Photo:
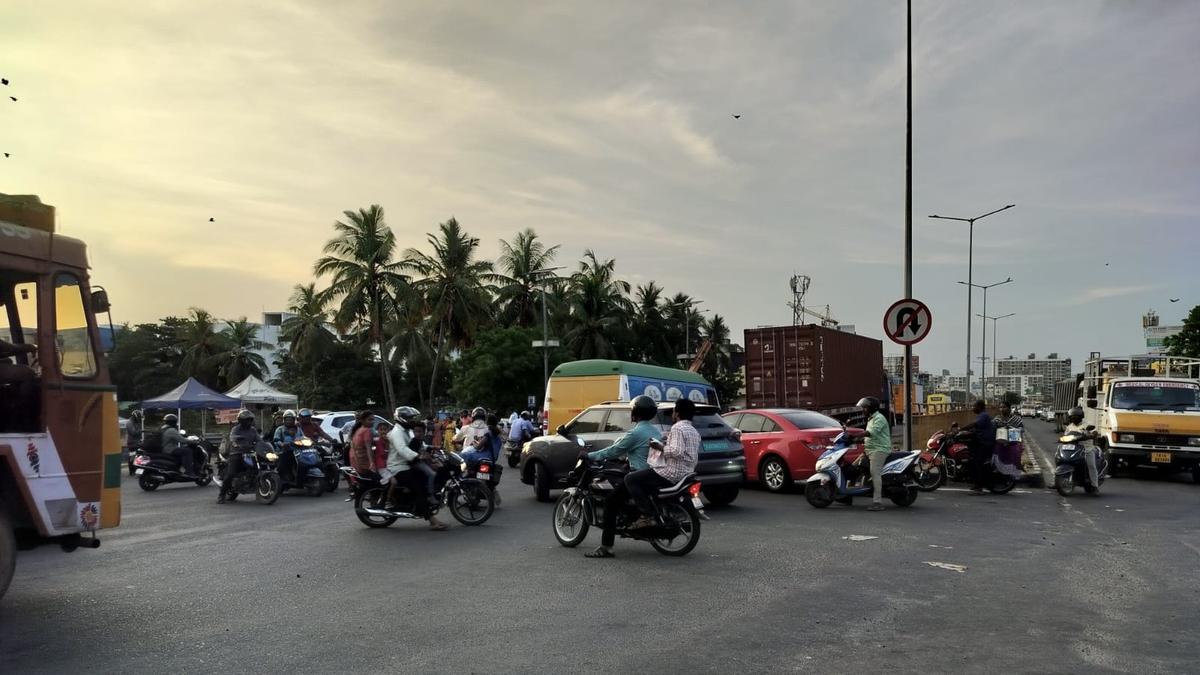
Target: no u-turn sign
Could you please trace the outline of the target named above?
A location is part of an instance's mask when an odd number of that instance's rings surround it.
[[[901,345],[913,345],[924,339],[929,333],[932,322],[932,316],[930,310],[924,303],[914,299],[902,299],[893,304],[887,311],[884,318],[884,330],[890,340]]]

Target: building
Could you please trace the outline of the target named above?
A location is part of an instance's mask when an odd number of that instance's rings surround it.
[[[988,396],[989,400],[998,399],[1006,393],[1013,392],[1027,398],[1040,398],[1048,384],[1042,375],[1002,375],[991,377],[987,379]]]
[[[884,356],[884,369],[892,380],[897,381],[903,381],[904,377],[904,358],[901,354],[894,356]],[[920,371],[919,356],[914,355],[912,359],[912,364],[911,369],[915,378]]]
[[[1146,349],[1147,354],[1157,355],[1166,354],[1164,343],[1165,338],[1179,334],[1183,329],[1183,325],[1169,326],[1161,326],[1158,314],[1153,310],[1149,310],[1143,317],[1143,326]]]
[[[997,361],[994,378],[1002,378],[1006,376],[1025,376],[1041,378],[1036,393],[1044,398],[1049,398],[1054,393],[1050,390],[1055,382],[1071,377],[1072,373],[1071,358],[1059,358],[1055,352],[1041,359],[1036,358],[1036,354],[1031,354],[1025,359],[1018,359],[1011,357]]]

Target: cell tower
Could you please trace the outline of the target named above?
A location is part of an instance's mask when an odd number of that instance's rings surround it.
[[[788,304],[793,311],[793,325],[803,325],[805,310],[804,304],[804,300],[811,283],[811,278],[806,275],[798,275],[794,274],[790,280],[790,286],[794,300]]]

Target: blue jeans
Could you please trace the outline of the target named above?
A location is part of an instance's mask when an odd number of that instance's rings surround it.
[[[495,461],[495,460],[491,452],[472,449],[460,453],[464,461],[469,465],[482,460]]]

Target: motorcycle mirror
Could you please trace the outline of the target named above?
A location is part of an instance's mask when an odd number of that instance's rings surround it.
[[[577,437],[576,440],[577,444],[581,447],[584,447],[585,444],[582,438]]]
[[[1088,425],[1086,428],[1087,431],[1093,431],[1096,429],[1095,425]]]
[[[567,429],[565,425],[559,425],[556,429],[556,433],[561,436],[567,436]]]

